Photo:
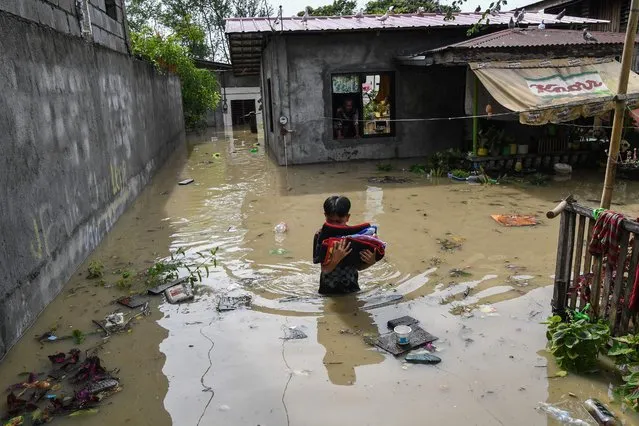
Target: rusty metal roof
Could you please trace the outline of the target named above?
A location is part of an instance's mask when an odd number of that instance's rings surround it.
[[[586,41],[583,37],[582,31],[555,29],[548,29],[542,30],[534,28],[509,29],[471,39],[458,43],[432,50],[433,51],[440,51],[449,49],[464,48],[478,49],[485,48],[502,48],[534,47],[579,45],[586,44],[590,45],[611,44],[623,44],[625,39],[625,34],[613,32],[590,32],[598,42]]]
[[[445,14],[426,13],[421,15],[413,14],[393,14],[384,22],[380,21],[378,15],[367,15],[359,19],[353,16],[316,17],[312,15],[305,23],[300,16],[280,19],[271,17],[257,18],[230,18],[226,20],[225,32],[229,35],[238,34],[273,32],[313,32],[378,30],[465,26],[470,27],[481,19],[481,13],[454,13],[454,19],[446,21]],[[589,24],[608,23],[608,21],[580,17],[566,16],[559,22],[554,21],[555,15],[531,12],[526,14],[523,24],[539,24],[544,19],[547,25],[558,24]],[[507,25],[513,14],[512,12],[505,12],[495,16],[490,16],[489,26]]]
[[[508,29],[478,37],[461,42],[405,56],[396,57],[400,63],[407,65],[427,66],[436,64],[449,65],[458,65],[470,62],[478,62],[490,60],[507,60],[517,58],[525,59],[556,58],[572,57],[576,55],[587,57],[608,57],[620,54],[625,40],[625,34],[612,32],[591,32],[597,41],[586,41],[583,37],[583,32],[578,30],[554,29],[547,29],[541,30],[536,27],[515,29]]]

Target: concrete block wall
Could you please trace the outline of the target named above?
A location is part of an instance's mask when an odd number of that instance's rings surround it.
[[[0,157],[0,359],[28,328],[43,309],[61,290],[75,270],[97,245],[165,160],[185,138],[180,82],[177,77],[158,74],[153,66],[102,46],[86,42],[81,38],[0,10]]]
[[[123,7],[123,0],[114,0],[115,6],[115,19],[107,14],[106,0],[88,0],[94,42],[108,47],[114,50],[126,53],[128,52],[126,27],[124,23],[125,21],[125,15]]]
[[[59,32],[76,36],[80,36],[80,26],[77,13],[75,0],[0,0],[0,9],[28,20],[53,28]]]
[[[123,53],[128,53],[128,38],[124,6],[124,0],[114,0],[116,20],[107,14],[106,0],[0,0],[0,10],[16,15],[28,20],[54,29],[59,32],[76,36],[81,36],[81,17],[78,8],[82,9],[82,3],[86,3],[84,7],[89,11],[89,17],[91,24],[91,34],[88,38],[93,42]]]

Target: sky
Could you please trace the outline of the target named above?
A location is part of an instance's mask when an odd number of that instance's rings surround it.
[[[310,6],[315,7],[332,3],[332,0],[268,0],[275,10],[277,10],[281,4],[283,7],[283,16],[291,16],[304,9],[305,6]],[[477,6],[480,5],[485,8],[494,0],[468,0],[466,5],[461,9],[465,11],[474,11]],[[519,7],[528,4],[532,3],[536,0],[508,0],[507,10]],[[440,4],[450,4],[452,0],[441,0]],[[366,0],[358,0],[361,7],[366,2]]]

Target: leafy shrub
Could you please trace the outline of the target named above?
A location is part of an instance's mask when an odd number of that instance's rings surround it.
[[[630,335],[619,337],[613,337],[613,345],[607,355],[612,358],[617,365],[639,365],[639,334],[637,335]]]
[[[145,28],[139,32],[131,32],[131,44],[133,53],[137,56],[152,63],[161,71],[175,73],[180,78],[182,89],[182,100],[185,123],[188,128],[193,128],[203,121],[208,110],[215,108],[220,98],[218,83],[215,77],[210,71],[196,67],[188,49],[183,44],[182,36],[177,34],[164,37],[158,33],[154,33],[150,28]]]
[[[98,260],[94,260],[89,263],[88,268],[88,273],[87,278],[92,279],[99,278],[103,277],[104,273],[104,264]]]
[[[599,354],[603,353],[610,337],[610,330],[608,324],[602,321],[593,323],[586,319],[571,320],[564,322],[560,316],[552,316],[544,323],[548,325],[547,336],[549,343],[549,349],[562,369],[577,372],[590,372],[596,369]]]
[[[459,169],[455,169],[451,171],[451,174],[455,177],[462,179],[465,179],[469,177],[470,175],[471,174],[467,171]]]

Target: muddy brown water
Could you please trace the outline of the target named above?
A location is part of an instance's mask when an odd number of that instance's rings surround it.
[[[251,152],[256,137],[243,129],[232,134],[192,137],[187,149],[177,151],[32,327],[0,364],[0,387],[20,381],[19,372],[48,370],[47,355],[74,347],[71,342],[38,344],[32,337],[53,328],[62,336],[76,329],[93,331],[92,321],[116,309],[111,302],[125,292],[114,285],[124,270],[135,274],[182,247],[192,260],[197,253],[217,248],[217,268],[212,268],[195,302],[179,306],[166,304],[160,297],[153,300],[151,317],[138,320],[130,333],[112,336],[99,353],[108,368],[119,368],[123,389],[91,416],[55,419],[56,424],[177,424],[285,425],[290,424],[388,424],[402,418],[406,424],[422,424],[417,418],[454,424],[547,424],[546,417],[532,410],[538,401],[551,401],[579,413],[579,400],[595,396],[607,402],[608,384],[616,379],[610,374],[549,379],[557,369],[545,355],[544,327],[538,324],[548,314],[559,221],[545,220],[544,212],[569,193],[589,204],[601,195],[600,173],[576,174],[573,179],[544,186],[473,186],[415,175],[407,171],[415,161],[392,161],[393,171],[378,172],[374,161],[279,168],[264,153],[263,144]],[[337,299],[317,297],[318,267],[311,263],[312,235],[322,222],[322,200],[336,192],[352,198],[352,222],[373,221],[388,245],[387,258],[360,275],[361,294]],[[444,362],[437,367],[409,366],[366,345],[364,337],[385,331],[386,320],[406,314],[416,316],[427,329],[441,338],[438,342]],[[615,207],[634,217],[639,210],[639,184],[621,181],[615,188]],[[490,214],[535,214],[540,220],[538,227],[504,228],[491,219]],[[251,294],[252,309],[221,313],[215,311],[219,295]],[[476,311],[472,319],[453,315],[449,310],[458,303],[495,304],[499,317]],[[87,264],[95,259],[105,263],[104,285],[86,278]],[[308,339],[286,341],[281,338],[292,325],[306,332]],[[402,294],[402,302],[370,309],[371,300],[383,300]],[[91,335],[79,346],[84,350],[101,342],[98,336]],[[386,175],[410,180],[403,183],[376,183]],[[281,221],[288,225],[288,233],[276,235],[272,228]],[[461,244],[456,250],[442,250],[443,239]],[[183,178],[194,178],[193,185],[176,186]],[[627,424],[639,424],[638,417],[624,417]],[[465,288],[471,288],[470,295],[462,301]]]

